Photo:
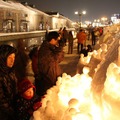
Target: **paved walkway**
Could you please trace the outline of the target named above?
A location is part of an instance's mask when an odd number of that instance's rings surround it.
[[[79,56],[81,55],[77,54],[77,40],[75,39],[74,41],[73,54],[67,54],[68,52],[68,45],[64,47],[65,54],[65,58],[64,59],[60,64],[61,67],[64,73],[68,73],[66,74],[73,76],[76,74],[78,61],[79,61]],[[88,41],[87,39],[86,44],[86,45],[90,44],[91,46],[91,40]]]

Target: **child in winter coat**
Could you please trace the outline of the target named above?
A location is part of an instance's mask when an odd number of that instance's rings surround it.
[[[41,104],[40,99],[35,93],[35,87],[28,79],[24,79],[18,86],[18,91],[19,89],[18,93],[19,92],[17,97],[16,98],[16,109],[18,120],[29,120],[31,116],[32,116],[34,111],[38,109],[40,106],[41,108],[42,102]]]

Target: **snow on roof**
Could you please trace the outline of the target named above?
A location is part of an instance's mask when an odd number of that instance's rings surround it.
[[[64,16],[65,15],[58,13],[60,12],[56,12],[50,11],[52,12],[45,12],[48,14],[54,17],[60,17],[58,18],[69,20],[71,23],[72,21],[68,18]]]
[[[32,10],[38,13],[43,14],[47,16],[49,16],[49,15],[35,8],[29,7],[31,6],[25,6],[28,8],[31,10]]]
[[[11,7],[1,4],[0,3],[0,8],[9,8]]]
[[[9,1],[9,5],[10,4],[16,8],[16,9],[21,10],[35,14],[37,13],[35,12],[34,11],[29,9],[25,6],[18,2],[15,2]]]
[[[13,9],[18,10],[22,10],[26,12],[33,13],[31,14],[36,14],[36,12],[27,8],[27,7],[18,2],[6,1],[7,2],[3,1],[0,0],[0,7],[5,8]]]
[[[4,1],[0,0],[0,7],[3,8],[7,8],[11,9],[20,10],[33,14],[44,14],[46,16],[51,16],[48,14],[39,10],[35,8],[33,8],[29,6],[25,6],[22,4],[18,2],[8,1]],[[60,14],[59,16],[62,18],[67,18],[65,17],[64,16]],[[56,17],[54,15],[50,15],[52,16]]]
[[[3,7],[11,9],[16,9],[14,7],[7,2],[0,0],[0,7],[1,7],[5,8]]]

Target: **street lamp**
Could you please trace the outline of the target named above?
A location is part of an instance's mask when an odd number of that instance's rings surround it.
[[[82,15],[85,15],[86,13],[86,11],[83,11],[80,13],[77,11],[74,13],[79,16],[79,20],[80,26],[81,29],[82,21]]]

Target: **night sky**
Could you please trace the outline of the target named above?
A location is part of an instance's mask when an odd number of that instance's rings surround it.
[[[37,7],[36,8],[44,12],[45,11],[50,11],[59,12],[59,13],[64,15],[66,17],[74,21],[78,21],[79,18],[77,14],[76,16],[74,13],[75,11],[79,11],[80,14],[83,10],[86,10],[87,14],[82,17],[82,21],[83,20],[93,21],[95,19],[99,19],[103,17],[105,17],[109,18],[115,13],[120,13],[120,0],[17,0],[20,2],[27,2],[29,4],[33,4]]]

